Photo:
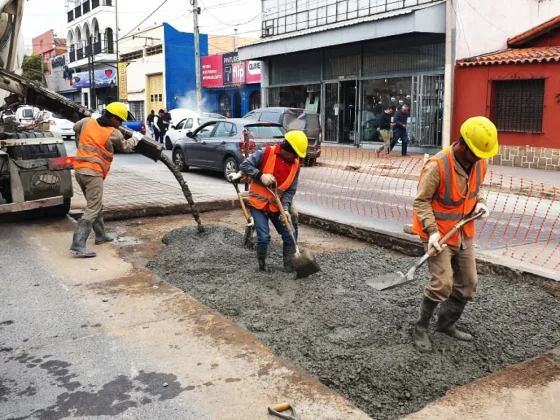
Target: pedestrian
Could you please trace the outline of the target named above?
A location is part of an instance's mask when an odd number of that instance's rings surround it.
[[[390,145],[391,143],[392,121],[392,115],[394,114],[395,108],[392,106],[390,106],[382,113],[379,127],[382,140],[384,144],[376,151],[377,157],[383,151],[386,158],[390,158],[390,153],[391,149]]]
[[[172,124],[172,118],[170,113],[165,109],[162,111],[164,112],[163,117],[165,132],[169,131],[170,127]]]
[[[107,106],[102,116],[97,119],[85,118],[77,122],[74,126],[74,132],[80,136],[74,166],[76,180],[82,191],[87,203],[86,208],[82,216],[78,221],[74,233],[70,251],[74,254],[81,257],[95,257],[97,253],[87,250],[86,242],[93,228],[95,235],[95,244],[99,245],[114,240],[105,233],[102,209],[103,183],[109,172],[115,149],[122,152],[131,152],[143,136],[139,133],[135,133],[131,139],[126,140],[118,129],[127,118],[128,110],[122,102],[114,102]]]
[[[292,202],[296,193],[300,169],[300,159],[305,158],[308,144],[308,139],[302,131],[296,130],[285,133],[283,142],[276,145],[260,149],[251,155],[241,164],[239,173],[231,175],[230,180],[235,181],[243,174],[253,179],[249,190],[248,199],[252,216],[254,220],[257,237],[256,249],[259,271],[266,271],[266,261],[268,249],[271,239],[269,227],[269,220],[273,224],[277,232],[281,235],[283,242],[283,263],[285,272],[290,273],[295,270],[291,262],[291,257],[295,252],[295,243],[283,221],[273,195],[267,188],[277,191],[289,222],[293,225],[290,214],[290,209],[293,208],[292,214],[297,213],[293,207]]]
[[[155,112],[156,111],[152,110],[151,111],[147,118],[147,123],[149,132],[152,137],[154,136],[154,126]]]
[[[164,110],[160,109],[157,114],[154,118],[154,127],[155,141],[162,144],[164,143],[165,128],[165,124],[163,118],[164,114]]]
[[[402,141],[402,149],[401,154],[403,157],[408,156],[408,149],[407,149],[409,138],[408,140],[407,126],[408,118],[408,114],[409,108],[405,103],[396,113],[394,120],[395,125],[394,126],[393,138],[391,142],[391,151],[397,143],[399,139]]]
[[[415,325],[413,336],[414,345],[422,352],[432,351],[432,345],[428,333],[431,318],[437,306],[441,303],[436,330],[462,341],[471,341],[473,336],[454,327],[468,303],[475,295],[478,281],[473,241],[476,233],[474,221],[467,224],[447,241],[447,246],[441,246],[439,242],[444,234],[450,231],[457,222],[468,215],[481,212],[484,219],[490,216],[481,187],[488,167],[485,160],[495,156],[498,151],[498,136],[496,126],[485,117],[473,117],[465,121],[460,129],[461,137],[459,141],[441,151],[427,161],[421,172],[417,195],[414,202],[413,231],[419,235],[423,242],[426,251],[433,247],[439,253],[429,258],[428,263],[431,279],[424,292],[424,296],[420,306],[420,315]]]

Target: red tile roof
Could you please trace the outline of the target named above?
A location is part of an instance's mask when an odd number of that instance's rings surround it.
[[[553,46],[551,47],[542,47],[515,49],[509,49],[475,57],[463,59],[458,61],[457,64],[462,67],[471,66],[509,64],[522,64],[546,62],[560,62],[560,46]]]
[[[557,27],[560,27],[560,15],[559,15],[541,24],[507,40],[507,45],[511,47],[520,46],[525,43]]]

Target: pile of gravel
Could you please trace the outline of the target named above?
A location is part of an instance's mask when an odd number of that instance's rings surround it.
[[[411,332],[427,275],[425,268],[417,273],[417,282],[381,293],[367,286],[365,280],[374,276],[408,268],[415,259],[377,247],[355,250],[315,254],[323,272],[308,279],[297,280],[281,271],[281,247],[273,245],[269,258],[270,273],[258,273],[255,253],[243,248],[243,235],[226,227],[209,226],[204,234],[198,234],[194,226],[169,232],[163,239],[165,246],[150,267],[161,277],[250,331],[276,353],[319,378],[321,382],[344,395],[376,419],[395,419],[419,410],[429,402],[441,397],[452,388],[469,383],[511,364],[515,364],[547,351],[560,344],[560,301],[543,288],[541,281],[532,279],[512,279],[497,275],[480,275],[479,294],[467,308],[461,324],[476,337],[473,343],[460,343],[440,334],[433,333],[435,352],[427,355],[417,352],[411,344]]]

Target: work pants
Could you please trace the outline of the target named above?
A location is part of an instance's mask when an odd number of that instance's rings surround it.
[[[295,245],[293,240],[283,223],[282,218],[279,212],[274,213],[266,212],[250,207],[250,210],[254,221],[257,238],[256,248],[268,248],[271,240],[269,225],[269,221],[271,221],[277,231],[281,236],[284,243],[290,245]]]
[[[464,301],[468,301],[474,297],[476,293],[478,281],[475,256],[475,249],[473,245],[463,249],[459,247],[447,246],[439,254],[428,259],[428,264],[431,277],[431,280],[425,289],[425,296],[434,301],[439,302],[445,301],[452,295],[459,300]],[[424,250],[428,250],[427,243]]]
[[[383,146],[381,146],[378,150],[379,153],[383,152],[387,155],[389,155],[391,151],[392,147],[391,146],[391,130],[380,130],[381,137],[383,141]]]
[[[103,207],[102,201],[103,197],[103,182],[104,180],[102,176],[95,176],[80,174],[79,172],[75,172],[75,178],[82,191],[87,203],[86,208],[82,216],[83,219],[93,222],[102,211]]]
[[[399,139],[402,141],[402,156],[408,155],[407,154],[407,149],[409,140],[408,138],[408,134],[406,130],[407,129],[396,129],[395,131],[394,129],[394,134],[393,139],[391,143],[391,151],[393,148],[397,143]]]
[[[162,144],[164,143],[164,139],[165,131],[161,131],[156,128],[154,128],[155,141]]]

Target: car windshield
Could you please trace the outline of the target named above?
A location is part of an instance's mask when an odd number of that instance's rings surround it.
[[[52,113],[51,116],[52,118],[61,119],[66,119],[63,116],[57,113]]]
[[[286,131],[283,127],[278,126],[266,125],[254,125],[245,128],[250,133],[252,138],[283,138]]]
[[[22,117],[25,118],[33,118],[33,110],[29,108],[25,108],[27,109],[23,109],[22,113]]]
[[[198,118],[198,125],[202,125],[208,122],[215,120],[217,118],[206,118],[202,117],[204,118]]]
[[[315,114],[308,114],[302,113],[297,116],[293,114],[286,113],[284,117],[283,125],[289,130],[307,130],[314,131],[318,130],[320,126],[319,115]]]

